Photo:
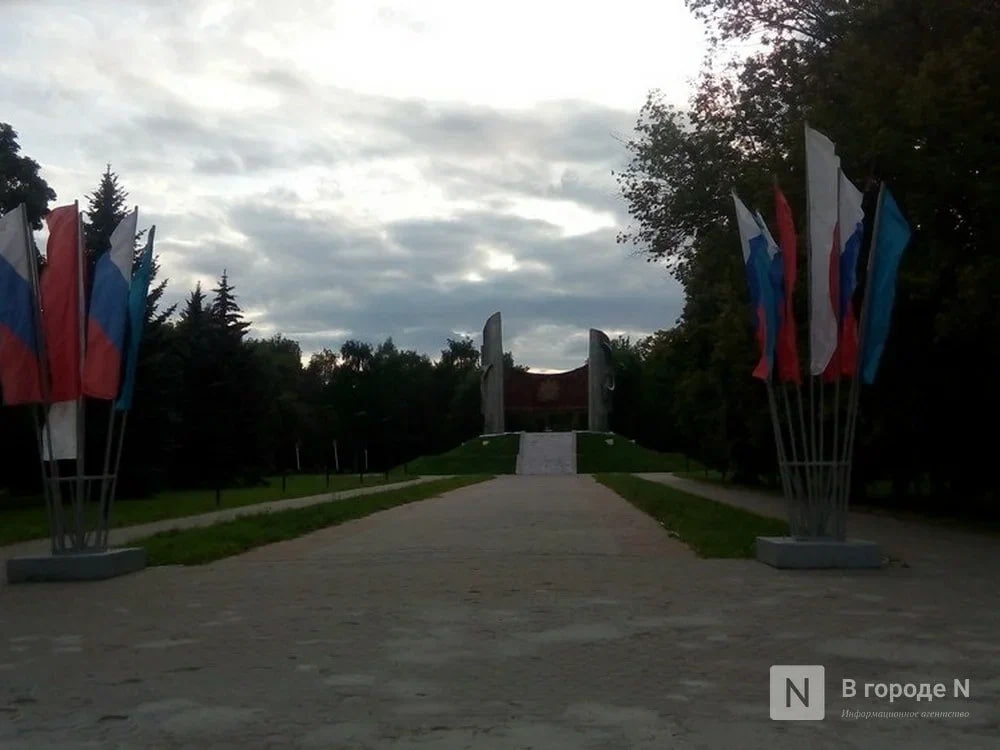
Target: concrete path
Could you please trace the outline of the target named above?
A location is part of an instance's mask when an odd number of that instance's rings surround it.
[[[1000,656],[996,551],[981,558],[979,574],[955,575],[918,565],[857,572],[776,571],[750,560],[700,560],[646,516],[586,476],[549,477],[506,476],[202,567],[151,569],[133,576],[95,583],[0,587],[0,746],[6,750],[49,748],[434,748],[573,750],[691,748],[994,748],[999,724]],[[772,664],[817,664],[826,667],[826,719],[814,722],[776,722],[769,719],[769,669]],[[946,683],[949,695],[932,703],[863,697],[864,682]],[[969,711],[968,718],[842,718],[842,710]],[[970,679],[971,699],[951,697],[954,678]],[[843,698],[839,689],[843,677],[858,680],[859,698]]]
[[[109,535],[109,546],[125,546],[130,542],[162,531],[205,526],[243,516],[309,506],[331,501],[350,498],[445,478],[441,476],[428,476],[406,481],[381,484],[324,494],[264,502],[200,514],[169,519],[137,525],[112,529]],[[49,539],[38,539],[0,547],[0,560],[4,561],[13,557],[48,554],[50,549]],[[0,584],[6,583],[6,564],[0,572]]]
[[[576,474],[576,435],[572,432],[544,432],[534,433],[522,433],[519,443],[519,452],[516,464],[516,473],[520,475],[555,475]]]

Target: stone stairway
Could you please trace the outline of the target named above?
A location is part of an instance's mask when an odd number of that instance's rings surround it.
[[[576,474],[576,435],[572,432],[526,432],[521,434],[515,472],[520,475],[549,475]]]

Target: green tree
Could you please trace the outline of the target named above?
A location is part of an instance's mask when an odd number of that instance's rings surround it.
[[[111,236],[118,224],[129,212],[127,205],[128,193],[120,183],[118,175],[111,170],[110,164],[108,164],[95,191],[87,196],[89,206],[85,212],[88,220],[84,224],[85,244],[93,264],[99,255],[109,249]]]
[[[243,319],[242,311],[237,301],[233,286],[229,283],[227,271],[224,270],[216,287],[212,290],[214,295],[210,308],[210,313],[217,324],[238,343],[242,341],[251,325]]]
[[[901,269],[894,328],[875,387],[864,389],[858,439],[859,466],[870,478],[892,478],[899,494],[925,481],[951,496],[971,499],[996,494],[981,468],[990,458],[986,442],[962,426],[965,413],[1000,413],[998,354],[982,342],[1000,339],[1000,322],[991,311],[1000,280],[995,215],[999,200],[1000,170],[989,149],[1000,109],[1000,93],[994,83],[1000,71],[1000,55],[991,41],[1000,29],[1000,6],[969,0],[833,0],[689,0],[688,6],[710,25],[716,54],[751,41],[757,49],[746,57],[712,54],[687,112],[672,109],[653,91],[638,120],[636,136],[627,145],[632,161],[617,179],[633,220],[619,241],[636,245],[648,260],[667,264],[685,287],[686,301],[677,339],[676,371],[668,380],[696,451],[744,476],[773,473],[773,450],[760,386],[749,377],[753,349],[745,306],[746,296],[729,193],[733,188],[768,217],[775,175],[796,211],[800,234],[805,235],[803,129],[805,120],[834,139],[846,174],[872,193],[880,180],[889,183],[915,231]],[[796,302],[805,304],[804,281]]]
[[[29,221],[32,228],[37,230],[42,228],[42,219],[48,211],[48,204],[56,199],[56,193],[39,174],[40,166],[35,160],[20,154],[21,149],[18,143],[18,135],[11,125],[0,121],[0,214],[13,210],[23,202],[26,207]]]

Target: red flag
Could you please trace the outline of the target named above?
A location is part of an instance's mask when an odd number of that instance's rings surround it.
[[[778,375],[781,382],[793,382],[800,385],[802,381],[797,348],[797,335],[793,299],[797,268],[797,239],[791,209],[780,188],[775,183],[775,208],[779,240],[784,267],[784,308],[781,322],[779,326],[776,351]]]
[[[49,359],[51,383],[51,402],[76,400],[81,394],[80,305],[81,258],[78,207],[74,204],[53,209],[46,217],[49,230],[47,245],[47,263],[41,277],[40,285],[43,323]]]

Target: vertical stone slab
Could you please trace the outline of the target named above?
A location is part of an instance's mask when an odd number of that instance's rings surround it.
[[[610,430],[609,415],[612,409],[612,398],[615,385],[614,376],[614,367],[610,340],[604,332],[597,329],[590,329],[589,336],[588,379],[589,396],[588,405],[588,430],[598,432],[606,432]]]
[[[503,352],[501,322],[501,312],[496,312],[487,321],[483,330],[483,341],[481,353],[481,409],[484,419],[484,434],[504,433]]]

